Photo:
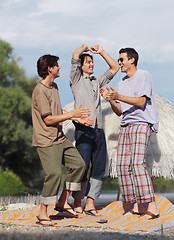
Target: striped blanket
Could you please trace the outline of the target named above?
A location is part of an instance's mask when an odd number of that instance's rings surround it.
[[[115,229],[119,230],[146,231],[150,232],[158,230],[162,228],[169,228],[174,225],[174,205],[168,200],[164,197],[160,196],[156,196],[156,200],[155,200],[160,212],[160,216],[158,219],[150,220],[146,220],[139,217],[135,215],[129,215],[127,216],[123,215],[124,209],[123,211],[123,206],[121,201],[117,201],[113,202],[104,208],[99,211],[101,215],[100,217],[89,216],[78,218],[69,218],[62,215],[54,210],[54,206],[48,206],[48,212],[49,216],[57,221],[57,224],[54,226],[64,226],[69,227],[67,226],[88,227],[99,227]],[[36,216],[39,212],[40,206],[37,206],[32,209],[28,210],[14,210],[0,211],[0,223],[7,223],[21,225],[36,226]],[[102,219],[108,220],[107,223],[99,223],[97,222]]]

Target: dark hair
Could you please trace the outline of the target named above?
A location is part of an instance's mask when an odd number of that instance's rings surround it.
[[[93,56],[89,54],[81,54],[83,55],[79,55],[81,56],[79,57],[81,61],[81,65],[83,65],[84,61],[87,56],[91,58],[93,61]]]
[[[123,48],[119,50],[119,54],[123,53],[127,53],[128,60],[129,59],[134,58],[134,64],[136,67],[138,62],[139,56],[135,49],[131,48]]]
[[[39,76],[43,78],[43,79],[47,77],[48,73],[48,67],[53,67],[57,65],[57,61],[59,60],[59,57],[52,55],[49,54],[47,55],[42,56],[38,59],[37,64],[37,71]]]

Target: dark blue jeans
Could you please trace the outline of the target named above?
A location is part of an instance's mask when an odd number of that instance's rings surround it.
[[[85,189],[86,191],[86,195],[94,199],[100,195],[101,188],[102,186],[102,182],[105,171],[106,159],[106,141],[105,139],[104,130],[102,129],[88,127],[77,123],[73,123],[75,124],[75,133],[76,147],[84,160],[86,164],[86,168],[84,176],[82,182],[82,189],[81,194],[77,192],[75,193],[74,191],[73,196],[75,198],[83,198],[85,194]],[[90,162],[91,164],[90,178],[88,182],[88,184],[87,181],[87,174],[90,166]]]

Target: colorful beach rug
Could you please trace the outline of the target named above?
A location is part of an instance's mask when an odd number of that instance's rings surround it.
[[[160,196],[156,196],[156,203],[158,208],[160,212],[160,217],[156,219],[152,220],[148,220],[142,219],[135,215],[131,215],[127,216],[123,215],[124,209],[123,211],[123,206],[121,201],[117,201],[113,202],[104,208],[99,211],[101,215],[100,217],[89,216],[78,218],[64,218],[65,216],[60,215],[54,210],[54,206],[50,206],[48,209],[48,214],[57,221],[56,227],[61,226],[65,226],[66,227],[71,226],[84,227],[82,228],[89,227],[98,227],[115,229],[119,230],[142,231],[146,231],[150,232],[158,230],[163,228],[169,228],[174,225],[174,205],[168,200],[164,197]],[[36,216],[39,212],[40,206],[37,206],[32,209],[28,210],[16,210],[12,211],[10,210],[4,211],[0,211],[0,223],[7,223],[20,225],[37,226],[36,220]],[[107,220],[107,223],[99,223],[97,222],[102,219]]]

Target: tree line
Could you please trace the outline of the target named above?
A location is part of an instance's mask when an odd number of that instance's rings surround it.
[[[32,147],[32,132],[31,103],[32,92],[38,80],[38,77],[33,77],[29,78],[27,77],[24,69],[19,66],[20,58],[15,57],[14,50],[10,44],[0,39],[0,165],[3,170],[7,169],[11,170],[19,176],[25,185],[31,188],[36,185],[37,185],[37,181],[40,181],[41,169],[40,162],[37,155],[35,148]]]

